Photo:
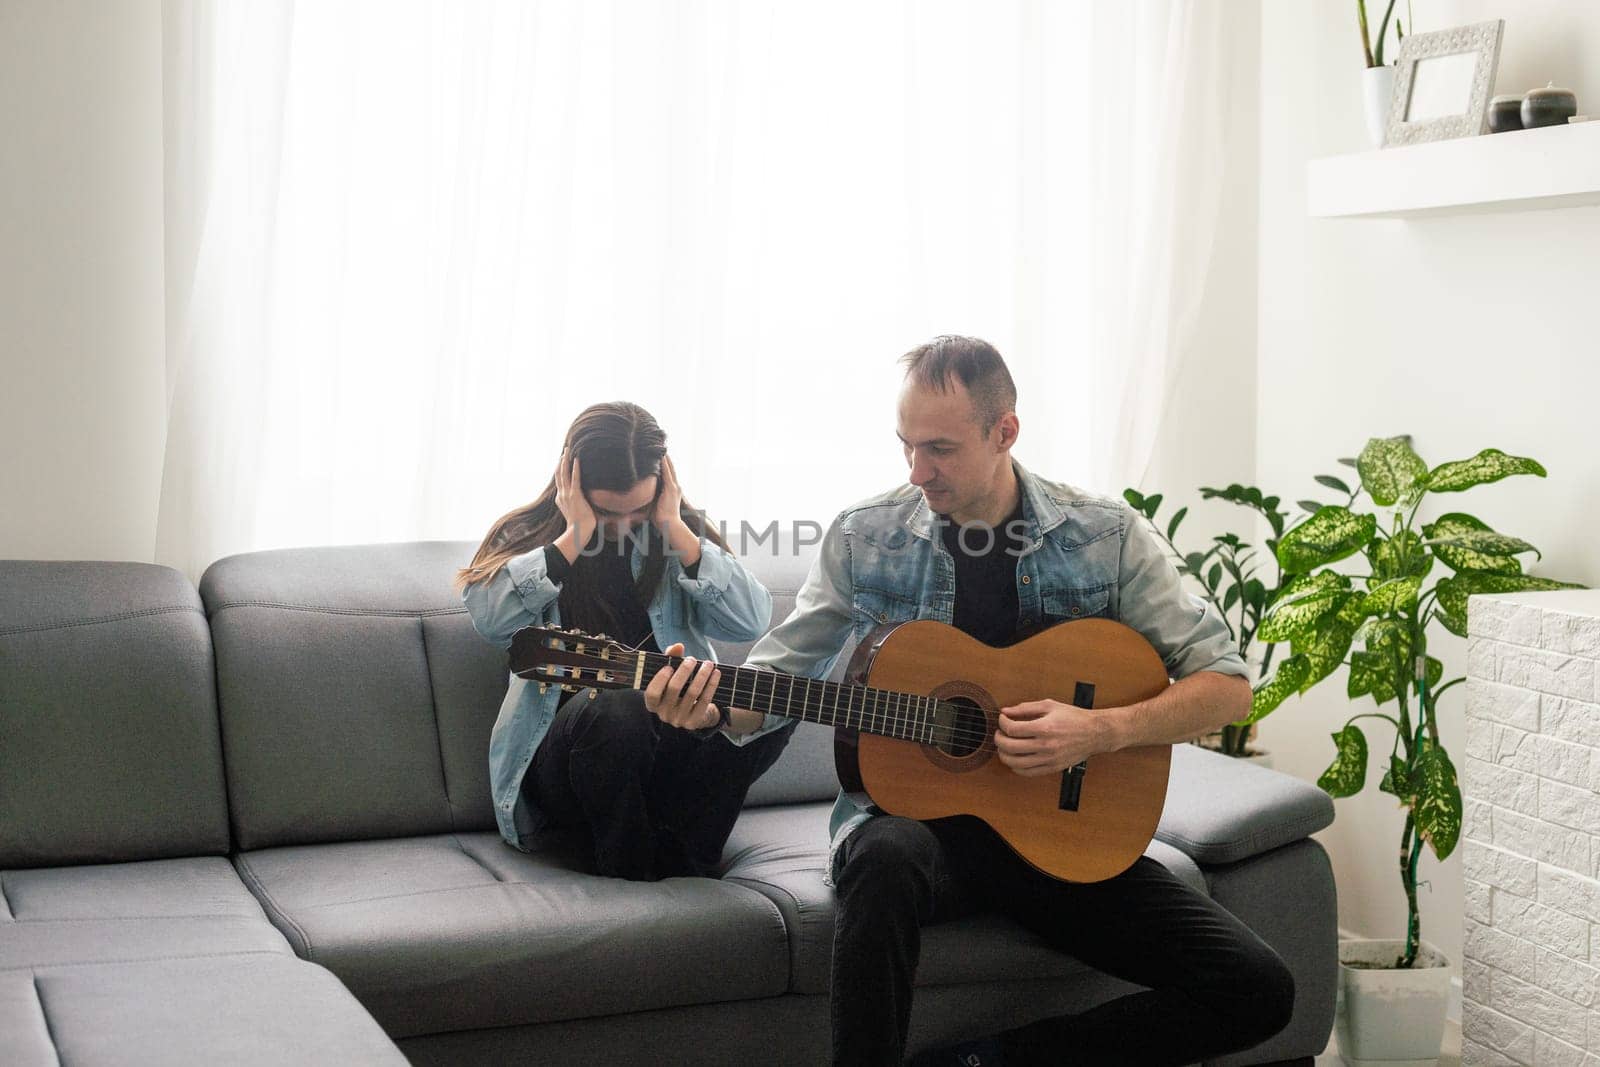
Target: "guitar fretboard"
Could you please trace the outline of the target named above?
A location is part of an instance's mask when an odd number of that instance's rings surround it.
[[[954,708],[933,698],[875,688],[805,678],[769,670],[720,666],[721,676],[713,701],[722,707],[738,707],[797,720],[852,728],[868,733],[926,744],[935,744],[936,715],[942,711],[954,713]],[[642,662],[642,678],[649,679],[663,667],[677,668],[683,658],[641,651],[636,654]]]

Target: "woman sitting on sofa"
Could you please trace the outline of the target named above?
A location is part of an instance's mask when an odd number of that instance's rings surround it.
[[[528,852],[547,831],[581,830],[592,843],[595,868],[599,874],[638,880],[684,875],[715,876],[725,842],[751,783],[778,758],[791,732],[783,721],[711,703],[719,677],[707,639],[750,641],[765,631],[771,614],[771,595],[734,558],[723,539],[683,499],[662,431],[650,413],[630,402],[596,404],[581,413],[568,430],[555,474],[538,499],[499,518],[458,580],[474,626],[483,637],[504,648],[521,626],[552,625],[606,634],[629,646],[690,657],[674,672],[663,667],[645,689],[567,692],[513,676],[490,738],[490,783],[499,829],[509,844]]]

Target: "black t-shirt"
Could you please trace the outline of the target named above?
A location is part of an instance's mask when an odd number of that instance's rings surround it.
[[[1023,505],[1020,496],[1012,514],[993,529],[981,522],[959,527],[946,516],[940,516],[942,541],[955,561],[955,594],[953,625],[974,638],[993,646],[1003,646],[1014,642],[1019,628],[1019,604],[1016,585],[1018,560],[1028,541],[1022,535]]]
[[[650,652],[660,652],[649,618],[647,607],[639,597],[631,567],[632,540],[625,539],[620,542],[608,542],[597,545],[593,540],[577,561],[570,563],[553,544],[546,546],[546,568],[551,580],[562,587],[559,602],[563,619],[574,617],[568,581],[574,570],[581,568],[592,577],[593,587],[601,600],[607,604],[616,620],[615,629],[610,636],[629,647],[642,648]],[[684,574],[693,580],[698,571],[698,559],[695,564],[684,568]]]

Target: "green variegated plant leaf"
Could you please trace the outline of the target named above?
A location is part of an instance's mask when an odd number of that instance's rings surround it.
[[[1367,549],[1367,556],[1372,565],[1373,575],[1368,581],[1369,588],[1373,588],[1389,580],[1408,577],[1425,577],[1432,569],[1433,559],[1429,552],[1422,547],[1422,538],[1412,530],[1403,530],[1394,536],[1373,542]]]
[[[1362,620],[1368,614],[1365,608],[1367,595],[1356,592],[1343,602],[1336,614],[1337,619],[1350,625],[1353,630],[1359,626]]]
[[[1302,656],[1292,656],[1285,660],[1271,680],[1254,691],[1251,711],[1242,724],[1252,723],[1258,721],[1275,709],[1289,696],[1298,692],[1310,668],[1308,661]]]
[[[1443,463],[1429,474],[1427,489],[1433,492],[1451,492],[1464,490],[1477,485],[1491,483],[1512,475],[1530,474],[1542,477],[1547,475],[1546,469],[1534,459],[1511,456],[1497,449],[1485,449],[1470,459]]]
[[[1404,761],[1397,755],[1391,757],[1390,765],[1379,784],[1378,790],[1394,795],[1403,803],[1407,802],[1407,797],[1401,795],[1400,790],[1395,786],[1397,781],[1404,785],[1407,781]]]
[[[1538,553],[1536,548],[1525,541],[1497,533],[1473,516],[1461,513],[1450,513],[1423,527],[1423,532],[1434,554],[1455,572],[1472,571],[1505,574],[1520,574],[1522,569],[1519,561],[1514,558],[1515,554],[1528,551]]]
[[[1462,799],[1455,768],[1443,748],[1425,740],[1421,751],[1416,757],[1407,781],[1408,798],[1422,839],[1428,843],[1439,859],[1446,859],[1454,849],[1458,840],[1462,821]]]
[[[1396,694],[1393,683],[1394,673],[1385,656],[1358,650],[1352,654],[1347,686],[1347,696],[1352,699],[1371,694],[1379,706],[1395,698]]]
[[[1300,684],[1299,692],[1303,694],[1318,682],[1330,675],[1342,664],[1351,647],[1352,639],[1357,627],[1354,622],[1343,619],[1340,614],[1336,613],[1320,619],[1309,634],[1295,638],[1291,647],[1295,657],[1305,656],[1309,666],[1306,677]]]
[[[1300,575],[1284,585],[1257,633],[1258,639],[1269,642],[1289,640],[1309,632],[1321,617],[1337,610],[1349,594],[1350,578],[1330,571],[1322,571],[1312,575]]]
[[[1340,731],[1331,735],[1337,746],[1337,754],[1333,762],[1318,779],[1317,785],[1334,798],[1348,797],[1360,791],[1365,782],[1368,756],[1367,742],[1361,730],[1353,724],[1348,724]]]
[[[1276,553],[1280,566],[1286,573],[1303,574],[1351,556],[1368,544],[1376,530],[1377,518],[1369,514],[1357,514],[1342,506],[1327,506],[1320,509],[1309,519],[1287,532],[1279,542]]]
[[[1472,595],[1482,593],[1503,593],[1580,588],[1586,588],[1580,584],[1564,582],[1524,575],[1505,575],[1463,570],[1451,578],[1441,579],[1436,586],[1438,616],[1447,629],[1459,636],[1467,637],[1467,599]]]
[[[1400,502],[1408,506],[1418,498],[1426,485],[1429,472],[1427,465],[1411,448],[1409,436],[1369,439],[1357,460],[1357,467],[1364,488],[1375,503],[1385,507]]]
[[[1353,697],[1368,693],[1379,706],[1397,699],[1400,689],[1407,685],[1410,673],[1411,639],[1406,624],[1394,618],[1371,618],[1356,635],[1363,640],[1367,651],[1353,654],[1350,687],[1360,690],[1349,694]]]
[[[1389,612],[1406,612],[1416,605],[1422,580],[1419,576],[1389,580],[1379,585],[1366,595],[1362,604],[1363,615],[1379,615]]]

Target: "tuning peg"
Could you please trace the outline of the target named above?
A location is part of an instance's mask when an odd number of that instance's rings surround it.
[[[562,684],[561,689],[566,692],[573,693],[579,691],[579,686],[571,684]]]
[[[588,692],[588,699],[592,700],[596,699],[598,694],[598,690],[591,688]]]
[[[550,683],[544,682],[540,682],[538,685],[538,690],[541,695],[546,694],[550,687]]]

